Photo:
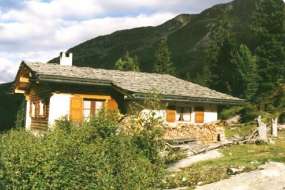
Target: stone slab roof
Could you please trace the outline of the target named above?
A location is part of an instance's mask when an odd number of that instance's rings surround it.
[[[49,76],[49,78],[56,78],[75,79],[80,81],[89,80],[103,81],[108,82],[113,85],[119,88],[132,93],[140,93],[144,94],[153,92],[154,91],[158,92],[162,95],[168,96],[196,98],[201,99],[210,99],[218,101],[227,102],[232,102],[241,103],[243,100],[229,95],[212,90],[206,87],[201,86],[188,81],[183,80],[170,75],[165,74],[147,73],[142,72],[122,71],[115,70],[97,69],[87,67],[65,66],[54,64],[23,62],[22,64],[27,66],[37,76]]]

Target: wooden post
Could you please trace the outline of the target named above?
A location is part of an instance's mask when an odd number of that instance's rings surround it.
[[[278,117],[277,117],[273,119],[272,120],[272,136],[274,137],[278,137]]]
[[[261,116],[258,116],[257,120],[258,124],[258,138],[259,140],[267,142],[267,127],[265,123],[263,121],[262,123]]]

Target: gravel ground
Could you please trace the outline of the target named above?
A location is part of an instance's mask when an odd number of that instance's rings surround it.
[[[188,157],[179,161],[172,165],[168,168],[168,171],[175,172],[180,170],[180,169],[188,167],[194,164],[195,163],[202,161],[213,159],[215,159],[219,158],[223,156],[224,155],[217,150],[213,150],[205,153],[203,153],[196,155],[192,156],[188,156]]]
[[[260,167],[260,170],[258,170],[247,173],[240,174],[224,180],[214,183],[203,186],[197,187],[196,190],[285,190],[285,164],[281,163],[274,162],[270,162]]]

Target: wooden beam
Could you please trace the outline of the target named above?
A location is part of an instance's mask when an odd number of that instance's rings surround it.
[[[24,90],[16,89],[15,88],[15,93],[20,94],[24,94],[26,92]]]
[[[29,83],[29,78],[24,77],[20,77],[19,82],[22,83]]]

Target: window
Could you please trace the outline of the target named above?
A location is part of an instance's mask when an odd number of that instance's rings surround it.
[[[100,100],[95,100],[85,99],[83,103],[83,114],[84,120],[88,120],[91,117],[93,117],[97,115],[104,107],[104,101]]]
[[[191,108],[189,107],[178,107],[176,108],[177,116],[177,121],[184,122],[190,122],[191,120]]]
[[[39,104],[39,116],[43,116],[42,117],[44,116],[44,109],[45,107],[42,101],[40,101]]]
[[[33,116],[33,119],[36,115],[36,104],[32,102],[31,103],[31,114],[30,114],[32,118]]]
[[[33,118],[46,118],[47,116],[47,106],[44,102],[37,100],[35,101],[31,101],[30,104],[30,116]]]

